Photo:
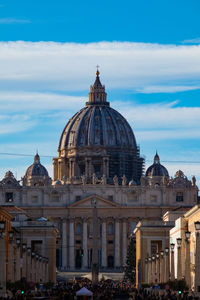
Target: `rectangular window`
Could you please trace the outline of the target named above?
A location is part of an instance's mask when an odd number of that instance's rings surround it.
[[[13,193],[11,192],[7,192],[5,195],[5,201],[8,202],[13,202]]]
[[[31,199],[32,201],[32,203],[37,203],[38,201],[38,196],[36,195],[32,195]]]
[[[155,195],[151,195],[150,198],[151,203],[156,203],[157,201],[157,196]]]
[[[176,202],[183,202],[184,201],[184,197],[183,192],[177,192],[176,197]]]
[[[108,240],[108,244],[113,244],[113,240]]]
[[[113,202],[113,195],[109,195],[108,198],[109,201]]]
[[[81,200],[81,196],[79,195],[76,196],[76,201],[80,201]]]

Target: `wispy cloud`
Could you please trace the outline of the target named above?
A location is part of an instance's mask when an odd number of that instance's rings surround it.
[[[20,42],[4,42],[0,43],[0,88],[24,89],[28,90],[32,89],[69,91],[84,90],[90,85],[93,78],[97,61],[100,66],[102,81],[106,83],[109,88],[118,88],[145,91],[145,87],[159,87],[169,89],[170,85],[174,91],[187,88],[195,88],[199,86],[200,70],[200,45],[168,45],[137,43],[119,42],[105,42],[85,44],[47,42],[36,42],[38,43],[18,41]],[[184,86],[187,81],[187,87]]]
[[[141,93],[147,94],[160,93],[172,93],[188,91],[200,89],[200,85],[198,86],[189,86],[185,85],[179,86],[171,86],[165,85],[167,86],[146,86],[142,88],[136,89],[136,92]]]
[[[182,44],[200,44],[200,37],[192,39],[190,39],[182,41]]]
[[[11,18],[0,18],[0,24],[22,24],[31,23],[31,21],[27,19],[23,19]]]

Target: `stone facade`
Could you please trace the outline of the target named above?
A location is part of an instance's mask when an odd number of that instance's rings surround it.
[[[58,151],[58,158],[53,159],[53,181],[49,176],[45,169],[41,164],[39,154],[35,156],[33,164],[28,169],[21,183],[17,182],[12,173],[8,172],[0,183],[0,205],[15,205],[24,209],[30,217],[36,219],[42,216],[51,219],[56,225],[59,232],[57,239],[57,267],[63,270],[90,269],[92,256],[93,220],[93,203],[95,198],[97,208],[98,228],[98,256],[100,268],[122,270],[125,264],[127,248],[129,237],[138,222],[143,219],[154,220],[161,220],[163,214],[180,206],[188,209],[197,203],[197,195],[198,191],[194,177],[191,182],[181,171],[177,172],[174,178],[169,177],[167,170],[160,163],[157,153],[154,159],[154,163],[146,174],[143,173],[143,160],[140,156],[133,132],[127,121],[117,112],[111,109],[106,99],[105,87],[101,85],[98,71],[96,80],[90,91],[89,100],[84,109],[80,111],[69,121],[62,134]],[[90,127],[83,125],[86,121],[90,122]],[[107,137],[110,133],[112,138]],[[84,255],[80,256],[82,250]]]

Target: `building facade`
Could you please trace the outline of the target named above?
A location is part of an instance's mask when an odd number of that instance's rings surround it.
[[[21,182],[18,182],[9,170],[0,183],[0,205],[15,205],[24,209],[31,218],[36,219],[40,217],[50,218],[56,225],[59,232],[57,239],[57,265],[61,270],[90,269],[92,258],[92,240],[94,234],[98,236],[98,255],[100,268],[106,270],[122,270],[126,262],[126,254],[129,237],[138,222],[144,219],[153,220],[160,220],[165,212],[176,209],[181,206],[188,209],[197,203],[198,190],[196,185],[195,176],[189,181],[181,171],[177,171],[175,177],[170,177],[165,167],[161,165],[159,155],[155,155],[153,163],[144,174],[144,160],[140,155],[134,134],[129,124],[121,114],[110,107],[104,87],[100,82],[99,71],[97,71],[95,83],[90,87],[89,99],[84,108],[77,112],[69,121],[62,132],[58,149],[58,157],[53,159],[53,178],[51,179],[46,169],[41,163],[39,155],[35,155],[33,163],[27,170]],[[94,201],[97,208],[98,232],[93,233]]]

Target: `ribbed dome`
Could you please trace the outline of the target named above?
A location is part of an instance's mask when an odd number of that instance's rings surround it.
[[[105,146],[110,147],[116,146],[122,148],[129,148],[136,149],[136,141],[132,130],[130,126],[124,117],[119,113],[115,110],[110,107],[106,99],[107,95],[105,91],[105,87],[101,84],[99,76],[99,71],[97,70],[95,83],[90,87],[89,100],[84,108],[79,111],[70,119],[68,123],[64,129],[60,139],[59,147],[59,151],[67,148],[74,147],[97,146]]]
[[[48,176],[48,173],[46,169],[40,162],[40,158],[38,154],[36,154],[34,158],[34,163],[30,166],[28,168],[26,172],[25,177],[40,176]]]
[[[156,154],[154,158],[154,164],[149,167],[146,172],[146,176],[150,177],[155,176],[169,176],[167,169],[162,165],[160,163],[160,159],[157,153]]]
[[[68,123],[65,128],[61,136],[59,147],[59,150],[72,147],[83,146],[107,146],[128,147],[136,149],[136,141],[132,130],[130,126],[124,117],[119,113],[115,110],[105,105],[87,105],[73,116]]]

